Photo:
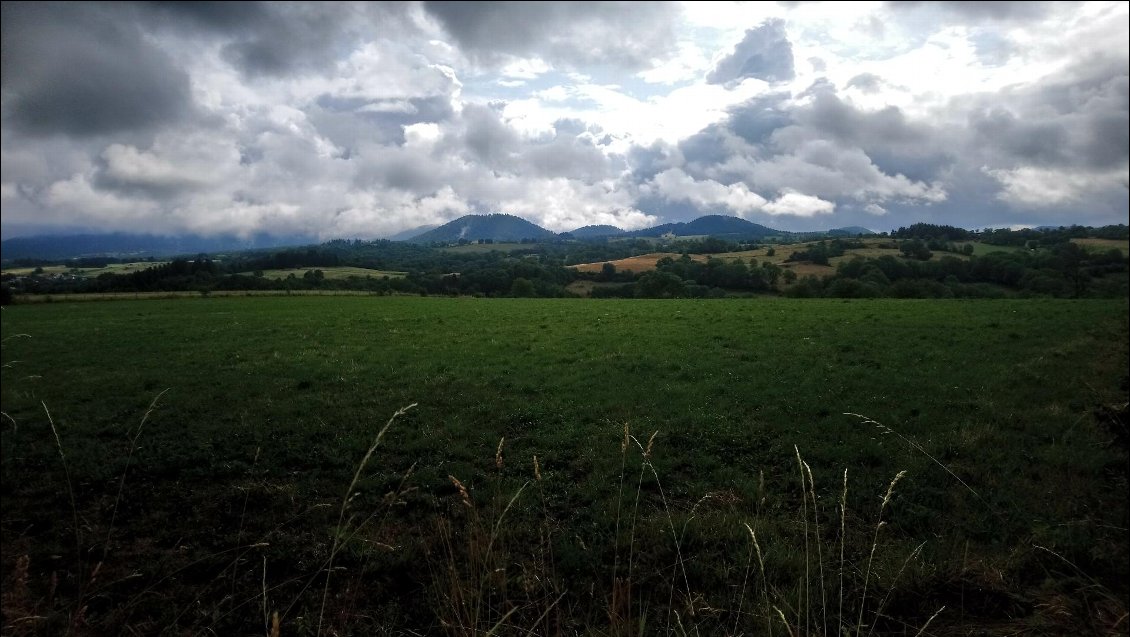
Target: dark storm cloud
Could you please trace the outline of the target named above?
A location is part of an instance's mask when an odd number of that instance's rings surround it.
[[[140,16],[149,27],[182,33],[189,33],[202,38],[218,38],[222,43],[221,56],[246,77],[283,77],[296,72],[308,72],[323,69],[350,51],[363,37],[410,31],[406,15],[407,5],[398,3],[375,4],[284,2],[280,3],[252,2],[156,2],[144,4]]]
[[[1013,20],[1020,21],[1040,18],[1047,14],[1051,3],[1041,2],[1018,2],[1011,0],[995,0],[972,2],[964,0],[938,2],[937,5],[947,11],[960,16],[977,20]]]
[[[784,21],[777,19],[773,19],[747,31],[742,41],[737,44],[731,54],[720,60],[715,67],[706,77],[707,83],[718,84],[725,84],[739,81],[746,78],[755,78],[770,82],[791,80],[795,77],[794,62],[791,44],[787,38]]]
[[[513,166],[513,160],[518,144],[517,133],[503,122],[497,110],[488,105],[468,104],[464,107],[462,114],[464,128],[462,140],[471,157],[493,168],[507,170]]]
[[[182,25],[182,21],[186,20],[201,28],[226,32],[237,32],[248,28],[268,16],[270,5],[258,2],[237,2],[224,0],[183,2],[179,1],[161,2],[146,2],[140,3],[157,17],[169,21],[173,25]]]
[[[307,115],[318,130],[341,148],[350,148],[360,141],[367,139],[386,143],[404,144],[404,126],[419,123],[432,123],[450,120],[455,115],[450,100],[447,96],[436,96],[401,98],[345,98],[329,95],[321,95],[307,111]]]
[[[898,0],[886,3],[888,7],[900,11],[937,11],[960,19],[964,21],[979,22],[1007,21],[1016,22],[1039,19],[1045,16],[1052,7],[1052,3],[1044,2],[1018,2],[1010,0],[996,0],[973,2],[965,0],[951,0],[926,2]]]
[[[254,27],[223,47],[224,59],[249,76],[262,75],[282,76],[296,70],[304,70],[332,62],[339,52],[338,47],[350,40],[344,29],[341,10],[327,11],[312,5],[293,3],[271,4],[271,10],[252,23]]]
[[[494,64],[510,56],[543,58],[552,63],[570,67],[586,64],[605,64],[625,68],[646,67],[653,59],[668,56],[674,49],[673,22],[677,15],[677,7],[667,3],[603,2],[441,2],[424,2],[425,11],[436,18],[467,55],[481,63]]]
[[[866,146],[870,144],[912,144],[924,141],[925,133],[911,123],[897,106],[889,106],[874,112],[861,111],[840,99],[833,89],[826,88],[816,92],[810,106],[798,109],[794,116],[797,120],[813,129],[823,136],[850,143]]]
[[[729,113],[728,126],[732,132],[751,144],[761,144],[768,141],[773,132],[793,122],[792,116],[781,103],[790,96],[786,93],[779,93],[760,96],[747,101],[731,109]]]
[[[981,142],[1006,155],[1021,159],[1025,163],[1047,166],[1061,164],[1067,159],[1066,152],[1067,132],[1062,124],[1052,121],[1022,121],[1007,109],[996,107],[973,113],[970,118],[971,131]]]
[[[33,135],[61,134],[80,137],[151,128],[181,119],[192,111],[189,78],[168,56],[148,42],[133,21],[131,8],[85,4],[3,3],[2,8],[2,79],[5,121],[15,130]]]
[[[633,145],[629,150],[626,158],[631,171],[630,175],[634,183],[642,183],[650,180],[656,175],[670,168],[682,165],[684,160],[677,147],[661,141],[656,141],[648,146]]]
[[[589,132],[600,133],[599,129],[588,131],[579,120],[566,119],[555,122],[555,134],[551,139],[539,140],[524,145],[521,154],[521,162],[531,167],[533,174],[543,177],[577,179],[589,183],[608,177],[613,161],[603,153],[585,133]]]
[[[1003,165],[1031,165],[1049,167],[1082,167],[1094,170],[1109,170],[1126,164],[1130,156],[1130,79],[1125,60],[1111,59],[1088,60],[1068,68],[1035,86],[1007,90],[999,94],[973,96],[971,104],[962,104],[962,100],[955,100],[960,107],[968,109],[970,129],[975,135],[972,143],[986,153],[998,157]]]

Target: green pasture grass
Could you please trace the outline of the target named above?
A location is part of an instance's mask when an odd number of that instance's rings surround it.
[[[380,270],[350,266],[331,266],[327,267],[314,267],[262,270],[263,278],[274,279],[285,279],[292,274],[298,278],[302,278],[307,271],[319,270],[323,272],[325,279],[332,280],[343,280],[352,277],[397,278],[405,276],[406,272]],[[252,275],[252,272],[244,272],[243,275]]]
[[[536,244],[524,244],[520,242],[496,242],[491,244],[477,243],[445,247],[441,250],[454,253],[488,253],[494,251],[507,252],[522,249],[532,249],[537,247]]]
[[[262,633],[268,611],[279,611],[286,634],[312,634],[323,620],[341,634],[405,630],[436,631],[462,607],[447,603],[470,590],[483,596],[482,633],[500,621],[548,632],[622,632],[678,632],[676,620],[716,634],[763,634],[777,607],[798,634],[821,623],[815,600],[832,575],[839,538],[846,539],[848,605],[870,599],[862,633],[914,634],[941,604],[947,607],[930,629],[1054,633],[1125,610],[1127,568],[1125,451],[1095,412],[1127,402],[1127,309],[1125,300],[617,300],[372,297],[212,298],[9,306],[3,309],[2,457],[4,574],[19,573],[19,557],[29,555],[23,586],[28,631],[58,632],[79,613],[96,632]],[[414,402],[419,405],[393,423],[362,476],[354,473],[388,415]],[[876,529],[879,503],[894,474],[905,475]],[[797,477],[796,445],[815,477],[807,488]],[[844,521],[839,507],[843,470],[850,472]],[[324,590],[319,574],[331,556],[335,574]],[[339,530],[371,520],[365,532],[342,538]],[[844,624],[823,614],[824,628],[835,635]],[[815,575],[816,548],[830,569]],[[754,556],[746,522],[761,539]],[[635,440],[622,453],[625,425]]]
[[[1126,240],[1112,239],[1092,238],[1073,238],[1071,241],[1082,246],[1086,249],[1095,252],[1105,252],[1111,249],[1117,249],[1121,251],[1123,255],[1130,254],[1130,241]]]
[[[994,245],[976,241],[968,242],[955,242],[960,248],[967,244],[972,244],[974,248],[973,256],[982,256],[994,252],[1006,252],[1027,251],[1027,247],[1020,246]]]
[[[43,274],[65,274],[74,273],[78,276],[86,278],[93,278],[105,273],[120,274],[128,274],[164,264],[167,261],[142,261],[136,262],[109,264],[101,268],[74,268],[63,265],[43,266]],[[4,268],[3,273],[18,276],[26,276],[34,273],[35,267]]]

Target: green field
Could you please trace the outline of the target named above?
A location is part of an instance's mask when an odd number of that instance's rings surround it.
[[[628,634],[917,634],[1126,634],[1127,571],[1126,424],[1105,414],[1126,404],[1128,309],[1125,300],[1038,301],[828,300],[614,301],[383,297],[210,298],[6,306],[3,310],[2,443],[4,634],[141,634],[263,634],[278,611],[283,635],[322,634]],[[393,423],[352,486],[355,470],[393,411],[419,404]],[[802,482],[797,453],[811,469],[811,487]],[[882,507],[891,479],[907,471]],[[847,469],[846,509],[839,507]]]
[[[320,267],[262,270],[263,277],[271,279],[284,279],[293,274],[295,277],[302,278],[307,271],[319,270],[323,272],[324,278],[329,280],[344,279],[352,277],[359,277],[364,278],[369,276],[377,278],[386,277],[394,278],[405,276],[406,272],[377,270],[373,269],[347,266],[335,266],[331,267]],[[243,275],[251,275],[251,272],[244,272]]]
[[[128,274],[167,263],[167,261],[141,261],[125,263],[112,263],[100,268],[77,268],[64,265],[51,265],[40,268],[30,267],[3,268],[2,273],[17,276],[25,276],[33,274],[37,269],[41,269],[43,275],[61,275],[72,274],[86,278],[94,278],[102,274]]]
[[[490,243],[473,243],[442,248],[442,251],[456,253],[488,253],[494,251],[508,252],[513,250],[528,249],[534,246],[530,244],[525,244],[518,242],[500,242]]]

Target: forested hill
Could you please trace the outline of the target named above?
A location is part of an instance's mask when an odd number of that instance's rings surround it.
[[[552,232],[517,216],[505,214],[491,214],[487,215],[467,215],[408,239],[414,243],[453,242],[461,240],[475,241],[482,240],[505,241],[519,241],[525,239],[545,239],[556,235]]]
[[[700,217],[689,222],[681,222],[665,224],[628,233],[629,236],[644,237],[659,237],[669,234],[677,236],[710,236],[730,238],[756,238],[786,235],[791,233],[773,229],[736,217],[721,215],[709,215]]]

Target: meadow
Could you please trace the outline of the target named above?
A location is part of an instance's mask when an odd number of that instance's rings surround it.
[[[6,306],[2,314],[3,634],[696,634],[810,635],[1127,634],[1128,545],[1126,428],[1128,311],[1125,300],[842,300],[838,299],[618,300],[294,296],[192,298]]]

